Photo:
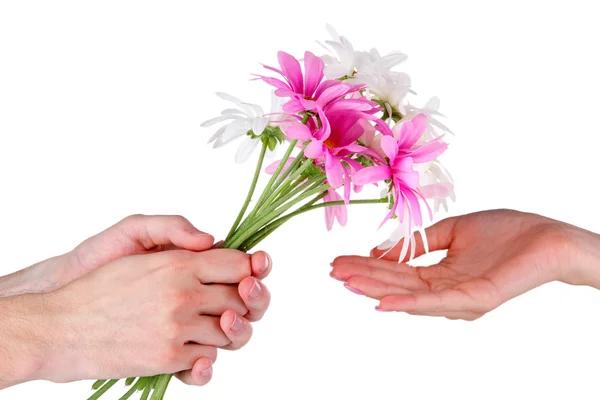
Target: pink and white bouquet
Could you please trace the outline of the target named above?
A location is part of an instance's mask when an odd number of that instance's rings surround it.
[[[435,97],[418,109],[406,100],[413,93],[409,76],[393,69],[407,58],[398,51],[383,56],[376,50],[356,51],[348,40],[329,27],[332,38],[324,44],[331,54],[318,56],[309,51],[305,52],[301,61],[284,51],[277,53],[279,67],[264,65],[264,74],[255,75],[255,79],[273,88],[273,104],[269,113],[265,113],[262,107],[223,93],[216,94],[233,105],[218,116],[203,123],[203,127],[222,124],[210,140],[216,148],[236,140],[242,142],[236,154],[236,162],[244,162],[255,150],[260,152],[250,188],[240,211],[223,243],[223,247],[248,251],[293,217],[315,209],[324,208],[327,230],[331,229],[336,220],[340,225],[346,225],[348,204],[382,203],[382,225],[391,220],[399,225],[393,234],[380,248],[391,248],[404,238],[399,261],[413,258],[415,247],[414,232],[420,231],[426,249],[427,243],[423,228],[425,216],[432,221],[434,212],[442,206],[447,210],[447,199],[454,199],[453,179],[437,159],[448,147],[443,137],[451,131],[437,120],[439,102]],[[171,374],[152,377],[130,378],[126,383],[132,387],[121,399],[125,400],[138,391],[142,392],[141,399],[161,400],[164,396]],[[355,199],[366,185],[379,186],[381,195],[370,199]],[[286,148],[280,160],[264,168],[263,164],[267,153],[275,151],[282,145]],[[94,386],[97,391],[88,400],[97,399],[117,381],[97,381]],[[261,194],[254,198],[257,185],[263,171],[270,176]]]

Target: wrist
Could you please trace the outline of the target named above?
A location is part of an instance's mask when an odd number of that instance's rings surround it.
[[[0,299],[0,330],[2,334],[2,340],[0,344],[0,388],[11,386],[29,381],[43,379],[52,345],[50,333],[54,329],[45,311],[44,295],[38,294],[25,294]]]
[[[561,281],[569,284],[590,286],[600,290],[600,235],[573,226],[569,226],[569,239],[566,248],[566,267]]]
[[[0,297],[12,296],[30,293],[42,293],[54,290],[62,286],[61,271],[65,269],[65,265],[68,260],[68,255],[65,254],[48,259],[35,264],[14,273],[0,277]]]

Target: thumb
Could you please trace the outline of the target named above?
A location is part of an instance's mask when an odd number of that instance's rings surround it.
[[[119,258],[172,247],[193,251],[202,251],[210,249],[214,242],[214,237],[197,229],[185,217],[173,215],[157,215],[153,216],[139,215],[131,215],[105,230],[81,243],[74,251],[80,264],[85,267],[92,269],[106,264]]]

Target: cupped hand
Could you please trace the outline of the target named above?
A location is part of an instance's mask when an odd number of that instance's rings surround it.
[[[53,344],[48,347],[41,378],[59,382],[83,379],[100,379],[155,375],[161,373],[175,373],[187,383],[205,384],[210,378],[218,347],[237,349],[249,341],[252,331],[249,321],[259,319],[267,308],[270,297],[266,287],[251,274],[266,275],[270,268],[270,258],[262,251],[251,256],[235,250],[216,249],[202,252],[175,250],[119,258],[56,291],[43,294],[44,320],[49,326],[47,342]]]
[[[439,263],[426,267],[414,267],[397,261],[402,247],[402,241],[389,252],[373,249],[370,257],[344,256],[336,258],[332,264],[331,276],[345,282],[346,288],[358,294],[362,294],[381,301],[376,308],[381,311],[399,311],[417,315],[442,316],[452,319],[475,320],[503,303],[540,285],[556,280],[574,284],[589,284],[579,267],[586,264],[584,259],[591,249],[597,248],[598,236],[570,225],[537,215],[510,210],[492,210],[445,219],[427,229],[426,234],[430,251],[447,250],[447,254]],[[423,240],[417,235],[417,256],[424,254]]]

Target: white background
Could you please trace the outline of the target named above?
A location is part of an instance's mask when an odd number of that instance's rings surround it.
[[[451,209],[452,214],[502,207],[536,212],[600,232],[597,203],[599,58],[597,49],[600,27],[591,1],[537,2],[416,1],[334,2],[304,0],[300,2],[273,1],[207,2],[194,1],[156,2],[4,1],[0,3],[0,238],[0,273],[8,273],[64,251],[129,214],[182,214],[202,229],[224,236],[246,191],[252,166],[233,164],[234,147],[215,151],[205,144],[212,130],[200,129],[199,123],[217,114],[226,105],[213,95],[218,89],[257,103],[268,99],[268,89],[261,83],[249,81],[250,73],[262,71],[258,62],[276,64],[276,51],[282,49],[299,56],[307,49],[322,53],[315,40],[326,40],[325,22],[330,22],[359,49],[401,50],[410,56],[402,68],[411,75],[420,106],[432,95],[440,96],[447,124],[457,133],[444,160],[456,178],[458,201]],[[274,298],[269,314],[255,328],[255,337],[243,351],[220,354],[213,381],[202,389],[173,382],[168,399],[373,399],[568,399],[597,399],[600,350],[600,293],[591,289],[552,283],[519,297],[475,322],[374,312],[375,302],[352,294],[329,277],[329,262],[338,254],[365,253],[382,238],[373,233],[385,211],[374,206],[352,209],[348,228],[326,232],[320,211],[290,224],[262,244],[276,262],[268,283]],[[0,399],[50,398],[83,399],[89,395],[89,382],[60,385],[36,381],[0,392]],[[122,394],[121,385],[106,398],[115,399]]]

